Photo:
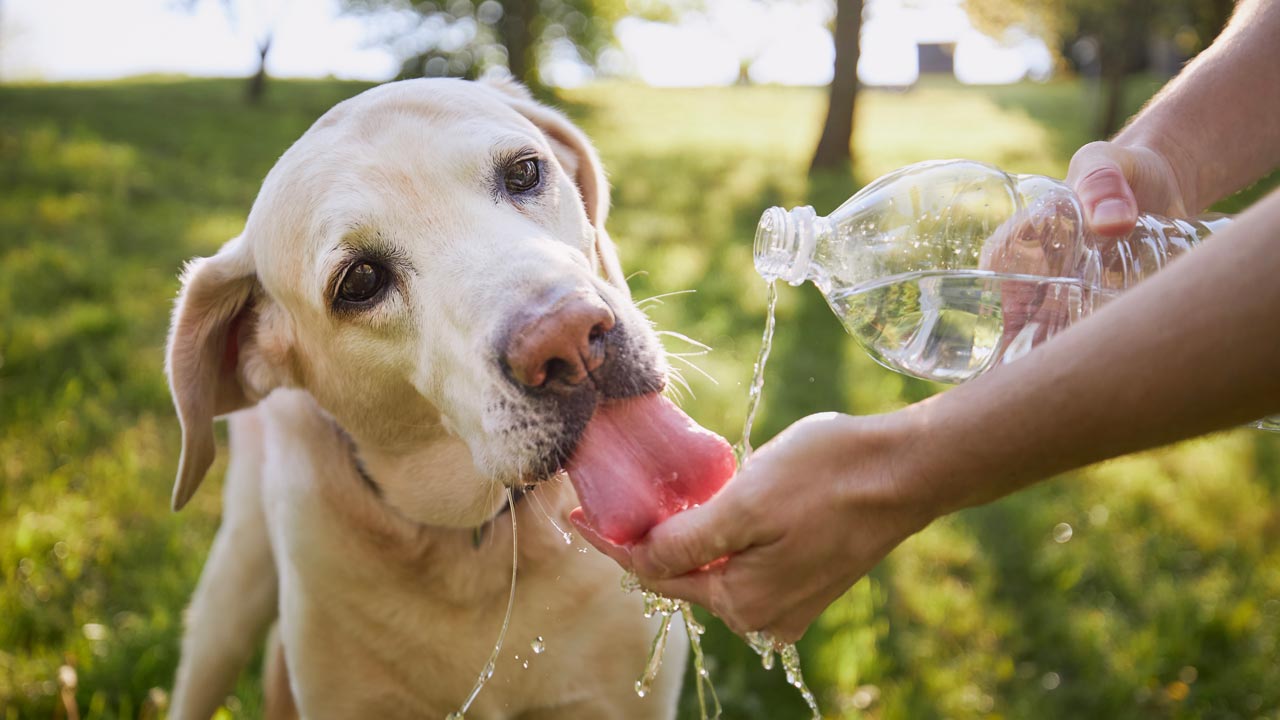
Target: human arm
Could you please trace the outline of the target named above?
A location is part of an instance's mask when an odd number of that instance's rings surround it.
[[[1132,230],[1139,212],[1151,212],[1181,218],[1204,211],[1210,204],[1248,185],[1280,164],[1280,41],[1280,3],[1263,0],[1241,0],[1228,26],[1208,49],[1201,53],[1172,81],[1110,142],[1089,143],[1073,156],[1067,179],[1080,196],[1090,227],[1107,236],[1123,236]]]
[[[1280,279],[1280,192],[1273,192],[1209,242],[1018,361],[904,410],[866,419],[835,414],[806,418],[767,443],[722,491],[706,503],[671,517],[630,549],[612,546],[578,526],[593,544],[636,572],[647,587],[705,605],[739,632],[767,629],[783,640],[794,639],[831,602],[905,538],[943,514],[990,501],[1055,474],[1093,462],[1239,424],[1280,410]],[[706,570],[697,570],[727,555],[728,559]]]

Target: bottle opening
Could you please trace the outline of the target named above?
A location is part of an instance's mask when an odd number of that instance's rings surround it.
[[[794,233],[786,233],[787,218],[785,211],[778,206],[766,209],[759,221],[754,241],[754,263],[758,273],[768,281],[774,281],[784,274],[795,254]]]
[[[758,273],[767,281],[784,280],[796,286],[805,280],[814,243],[813,220],[817,217],[812,208],[805,206],[788,212],[780,207],[773,207],[766,210],[760,219],[754,241],[754,263]]]

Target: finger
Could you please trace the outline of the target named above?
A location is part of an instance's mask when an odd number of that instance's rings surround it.
[[[737,493],[732,492],[732,482],[720,493],[702,505],[677,513],[650,530],[648,534],[632,547],[631,557],[636,573],[646,579],[663,579],[683,576],[751,545],[752,523],[744,520]]]
[[[713,572],[703,571],[699,571],[679,577],[666,579],[641,579],[642,587],[665,597],[685,600],[705,608],[718,615],[724,610],[716,606],[711,588],[713,581]]]
[[[1133,230],[1138,218],[1138,209],[1134,193],[1126,177],[1119,152],[1109,143],[1092,143],[1081,148],[1072,159],[1068,179],[1080,199],[1086,222],[1093,231],[1103,236],[1116,237],[1125,235]]]
[[[628,547],[615,544],[601,536],[589,523],[582,508],[578,507],[571,511],[569,518],[581,537],[603,554],[609,557],[625,569],[631,570],[632,565],[631,552]]]
[[[808,629],[835,600],[848,588],[838,587],[833,592],[829,590],[827,592],[813,595],[807,598],[798,605],[785,611],[774,623],[771,627],[772,634],[781,641],[794,644],[800,640]]]

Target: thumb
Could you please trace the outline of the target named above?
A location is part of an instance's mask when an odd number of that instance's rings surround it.
[[[1132,232],[1138,217],[1137,202],[1124,170],[1125,160],[1122,150],[1107,142],[1094,142],[1082,147],[1072,158],[1067,180],[1080,199],[1088,227],[1095,233],[1110,237],[1120,237]]]
[[[751,529],[739,507],[738,493],[732,492],[732,483],[706,503],[675,514],[650,530],[648,534],[631,548],[631,560],[635,572],[643,578],[658,579],[678,577],[702,568],[726,556],[751,546]]]
[[[599,534],[586,518],[584,511],[580,506],[571,511],[569,519],[578,531],[579,535],[604,555],[608,556],[625,569],[631,569],[631,553],[628,547],[616,544]]]

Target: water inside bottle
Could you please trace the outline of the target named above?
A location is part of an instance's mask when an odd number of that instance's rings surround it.
[[[1015,360],[1097,307],[1114,294],[1085,286],[1079,279],[998,273],[978,270],[944,270],[907,273],[888,277],[828,296],[829,303],[846,328],[878,362],[891,369],[923,379],[947,383],[963,383],[999,363]]]

